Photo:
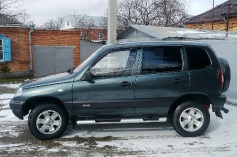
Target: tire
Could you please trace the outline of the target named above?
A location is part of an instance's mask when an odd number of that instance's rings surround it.
[[[175,131],[179,134],[184,137],[194,137],[202,135],[205,132],[209,125],[210,121],[210,116],[209,112],[205,107],[203,104],[191,101],[187,102],[185,102],[179,105],[176,109],[173,114],[172,120],[172,124]]]
[[[53,139],[59,137],[64,133],[68,126],[68,117],[65,111],[60,107],[54,104],[43,104],[38,106],[34,109],[31,112],[28,119],[28,126],[32,134],[36,137],[41,140],[46,140]]]

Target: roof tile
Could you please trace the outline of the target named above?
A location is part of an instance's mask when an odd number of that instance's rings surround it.
[[[193,17],[189,19],[186,23],[187,24],[195,23],[199,23],[215,21],[219,21],[224,20],[228,13],[228,8],[230,4],[230,17],[237,17],[237,0],[229,0],[219,5],[214,8],[214,19],[212,19],[213,8],[199,15]]]

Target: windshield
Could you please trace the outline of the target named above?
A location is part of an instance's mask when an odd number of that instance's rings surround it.
[[[90,63],[93,58],[95,58],[98,53],[102,48],[101,48],[96,51],[89,57],[81,64],[72,72],[75,73],[76,73],[83,69]]]

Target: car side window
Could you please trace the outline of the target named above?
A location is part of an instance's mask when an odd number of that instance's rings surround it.
[[[169,46],[165,47],[155,47],[143,48],[143,55],[142,74],[162,73],[167,72],[182,71],[182,69],[183,65],[181,52],[182,48],[178,46]]]
[[[112,77],[121,76],[132,75],[135,63],[137,51],[136,50],[132,50],[128,49],[127,50],[123,50],[113,51],[110,53],[106,55],[93,66],[90,70],[94,77]]]
[[[186,48],[187,57],[189,66],[189,70],[192,70],[205,69],[211,66],[211,61],[209,55],[208,55],[206,50],[204,48],[192,46],[188,46],[184,48]]]

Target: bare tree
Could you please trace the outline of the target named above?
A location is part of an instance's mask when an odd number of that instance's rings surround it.
[[[123,0],[119,2],[118,7],[118,26],[119,28],[123,28],[127,27],[131,24],[140,24],[144,25],[161,26],[178,26],[181,21],[183,21],[186,16],[186,11],[184,3],[182,0]]]
[[[12,12],[12,10],[16,8],[19,4],[19,2],[22,0],[0,0],[0,12],[1,14],[5,13],[9,14],[7,13]]]
[[[40,29],[53,30],[60,30],[60,28],[63,22],[63,17],[59,17],[55,20],[56,19],[51,19],[44,23],[40,28]]]
[[[107,29],[108,27],[108,18],[106,17],[101,17],[100,21],[99,22],[99,28],[103,29]]]
[[[79,15],[74,11],[72,15],[73,19],[73,21],[72,21],[75,28],[80,28],[85,27],[86,23],[85,25],[86,20],[85,19],[87,15],[86,14],[80,15]]]
[[[0,15],[5,15],[1,17],[7,17],[9,22],[11,23],[13,21],[20,24],[20,23],[25,25],[29,25],[33,24],[33,21],[30,21],[30,17],[28,13],[27,15],[27,10],[24,9],[20,7],[20,3],[24,0],[0,0]],[[5,20],[6,22],[6,19]]]
[[[103,17],[89,16],[87,14],[83,14],[79,15],[75,13],[77,12],[73,12],[73,14],[65,16],[66,17],[59,17],[56,19],[51,19],[45,22],[42,26],[38,27],[40,29],[55,30],[59,30],[61,27],[63,23],[66,18],[69,18],[70,22],[72,26],[72,28],[77,29],[83,29],[84,32],[88,31],[86,30],[90,31],[90,29],[98,28],[99,29],[107,29],[107,23],[108,19],[107,17]]]
[[[107,24],[108,18],[104,17],[89,16],[86,14],[79,15],[75,12],[72,14],[73,18],[74,22],[73,20],[74,26],[76,28],[82,28],[87,29],[96,28],[105,29],[107,28]]]
[[[34,23],[36,23],[32,20],[31,19],[31,18],[29,14],[28,15],[27,10],[23,9],[25,10],[21,10],[23,11],[17,13],[16,17],[19,22],[24,25],[28,26],[35,25]]]
[[[159,0],[154,2],[159,11],[156,13],[160,13],[160,25],[163,26],[179,26],[183,24],[182,22],[186,19],[186,11],[184,2],[181,1],[183,0]]]

